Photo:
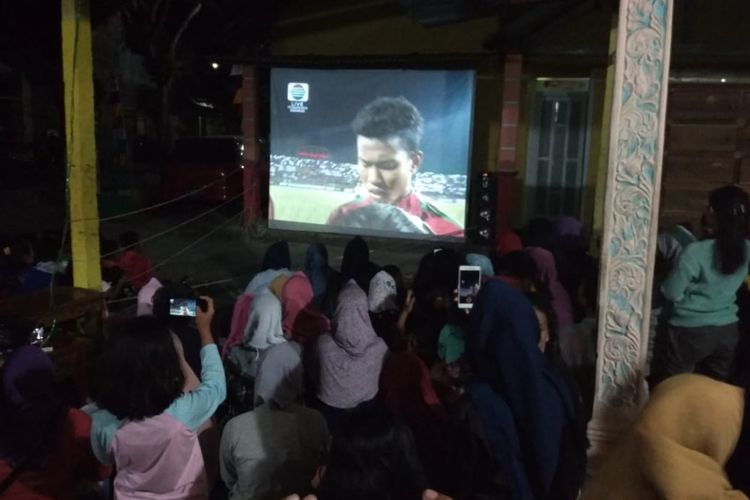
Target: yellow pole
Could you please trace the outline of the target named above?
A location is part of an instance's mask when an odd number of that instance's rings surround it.
[[[615,53],[617,49],[617,38],[618,16],[613,14],[609,42],[609,59],[606,76],[604,101],[601,124],[601,143],[598,157],[594,201],[592,240],[593,251],[598,255],[600,243],[603,231],[604,219],[604,208],[607,172],[609,167],[609,133],[611,126],[611,121],[615,71]]]
[[[62,36],[65,124],[67,155],[67,171],[71,225],[71,237],[74,283],[76,287],[100,290],[101,280],[98,219],[93,77],[92,44],[91,26],[89,12],[89,0],[62,0]]]

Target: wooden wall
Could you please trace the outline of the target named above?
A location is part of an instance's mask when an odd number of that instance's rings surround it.
[[[708,193],[713,189],[732,182],[740,183],[745,190],[750,190],[750,84],[721,84],[675,83],[670,86],[667,114],[667,128],[660,222],[663,227],[680,222],[691,222],[698,230],[700,218],[707,205]]]

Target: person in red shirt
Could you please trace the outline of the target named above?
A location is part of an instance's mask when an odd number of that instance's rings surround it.
[[[406,226],[412,229],[396,229],[440,235],[463,237],[463,228],[423,196],[416,193],[411,180],[423,162],[423,152],[419,149],[424,125],[423,118],[415,106],[404,97],[380,97],[365,106],[356,116],[352,124],[352,128],[357,137],[358,170],[361,187],[364,193],[352,201],[338,207],[329,215],[327,225],[347,226],[352,214],[374,204],[387,204],[402,210],[408,218],[414,221]]]
[[[132,231],[128,231],[120,234],[120,245],[123,250],[118,263],[124,273],[128,283],[138,290],[147,284],[152,277],[152,265],[150,260],[140,252],[139,237],[137,233]]]

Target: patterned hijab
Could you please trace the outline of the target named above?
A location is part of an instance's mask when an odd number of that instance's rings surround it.
[[[395,311],[398,309],[397,302],[397,288],[396,283],[393,277],[385,271],[379,271],[371,280],[369,286],[368,301],[369,311],[373,313],[382,313],[388,311]]]

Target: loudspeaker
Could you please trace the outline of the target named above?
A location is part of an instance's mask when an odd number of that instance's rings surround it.
[[[481,243],[493,243],[494,237],[496,222],[496,202],[497,184],[496,173],[484,171],[478,174],[475,207],[476,235],[477,241]]]

